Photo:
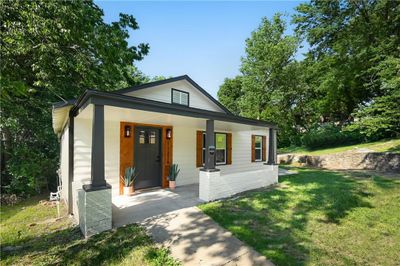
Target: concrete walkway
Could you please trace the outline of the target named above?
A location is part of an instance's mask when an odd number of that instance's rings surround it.
[[[236,238],[228,231],[221,227],[196,207],[200,202],[198,199],[198,185],[178,187],[174,192],[160,189],[141,193],[132,197],[121,197],[113,200],[113,214],[114,226],[119,226],[135,222],[142,224],[148,231],[156,242],[166,247],[171,251],[171,255],[179,260],[185,265],[274,265],[268,260]]]

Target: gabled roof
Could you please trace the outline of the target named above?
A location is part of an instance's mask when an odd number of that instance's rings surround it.
[[[178,81],[185,80],[198,90],[227,114],[231,114],[231,113],[228,109],[215,99],[205,90],[187,75],[183,75],[181,76],[175,77],[157,81],[152,82],[140,85],[113,91],[113,93],[116,93],[123,94],[148,88],[149,88]]]
[[[118,90],[111,92],[105,92],[93,90],[86,90],[79,98],[63,102],[54,103],[52,112],[53,114],[53,128],[56,133],[60,133],[63,129],[70,113],[75,116],[90,103],[104,105],[158,112],[193,117],[217,120],[271,128],[278,129],[276,124],[266,121],[246,118],[232,114],[229,110],[216,100],[188,76],[184,75],[178,77],[166,79],[128,88]],[[184,106],[174,105],[167,103],[125,95],[127,93],[156,86],[182,80],[186,80],[225,112],[217,112]]]
[[[157,112],[198,118],[210,119],[256,126],[266,127],[278,129],[276,124],[270,122],[242,117],[233,114],[229,114],[190,107],[170,104],[168,103],[130,96],[119,93],[98,91],[92,90],[86,90],[76,102],[74,106],[71,110],[72,114],[75,116],[82,110],[88,106],[88,104],[94,104],[111,106],[123,108],[135,109],[145,111]]]

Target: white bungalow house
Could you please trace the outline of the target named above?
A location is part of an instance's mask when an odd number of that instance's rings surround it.
[[[174,162],[181,169],[176,186],[199,183],[199,199],[209,201],[230,196],[243,191],[265,186],[278,182],[278,167],[276,163],[276,125],[265,121],[250,119],[234,115],[186,75],[111,92],[88,90],[76,100],[54,104],[52,114],[54,132],[61,138],[61,159],[62,199],[67,202],[69,211],[79,223],[83,232],[86,236],[112,228],[112,200],[123,192],[123,182],[121,177],[127,167],[133,166],[137,168],[139,175],[134,185],[135,191],[152,187],[167,188],[169,168]]]

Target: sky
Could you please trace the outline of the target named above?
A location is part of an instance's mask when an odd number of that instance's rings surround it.
[[[262,17],[271,18],[277,12],[290,16],[294,13],[294,9],[300,1],[228,2],[205,1],[201,2],[187,1],[173,2],[159,1],[155,2],[121,1],[94,1],[98,6],[104,10],[104,21],[108,23],[119,20],[119,13],[125,13],[133,15],[139,24],[140,29],[131,32],[128,42],[131,46],[144,42],[150,45],[149,54],[141,61],[135,63],[139,70],[150,77],[162,75],[168,77],[187,74],[202,87],[216,98],[219,87],[223,82],[225,78],[232,78],[240,73],[241,57],[245,55],[245,41],[260,24]],[[306,47],[298,52],[297,58],[300,58]],[[293,26],[289,26],[287,33],[293,33]],[[290,21],[290,17],[286,18]]]

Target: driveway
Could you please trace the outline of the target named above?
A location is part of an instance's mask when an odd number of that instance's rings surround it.
[[[156,242],[166,247],[171,251],[171,255],[179,260],[185,265],[274,265],[268,260],[236,238],[228,231],[221,227],[196,207],[201,202],[198,198],[198,184],[193,185],[179,187],[173,192],[161,189],[143,192],[131,197],[118,197],[113,200],[113,218],[114,226],[117,227],[127,224],[138,222],[146,228]]]

